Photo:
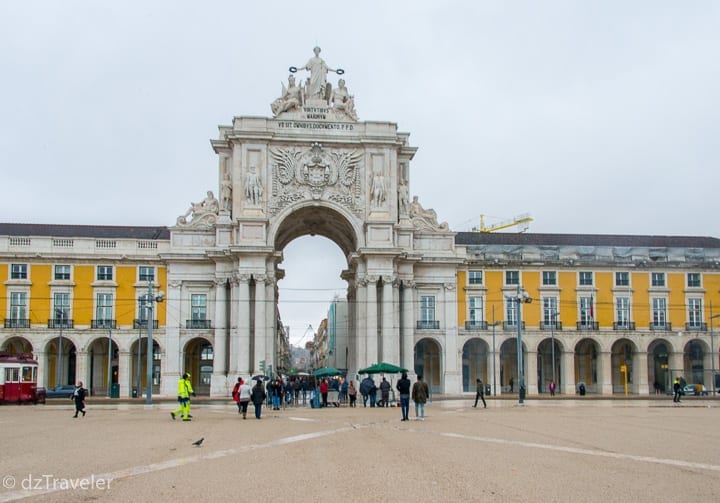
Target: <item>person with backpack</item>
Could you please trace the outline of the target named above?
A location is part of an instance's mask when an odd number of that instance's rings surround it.
[[[261,379],[258,379],[256,385],[252,388],[251,395],[251,401],[253,402],[255,409],[255,415],[256,419],[261,419],[262,404],[266,400],[267,396]]]

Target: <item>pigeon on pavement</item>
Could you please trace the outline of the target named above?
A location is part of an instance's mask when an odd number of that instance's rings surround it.
[[[201,446],[204,440],[204,437],[194,442],[193,443],[192,445],[199,447]]]

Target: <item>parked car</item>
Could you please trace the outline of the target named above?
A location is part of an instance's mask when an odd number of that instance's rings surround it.
[[[75,389],[75,385],[59,385],[52,388],[46,389],[46,398],[71,398]]]
[[[695,396],[700,394],[698,385],[693,384],[689,384],[684,386],[683,390],[683,395],[688,396]]]

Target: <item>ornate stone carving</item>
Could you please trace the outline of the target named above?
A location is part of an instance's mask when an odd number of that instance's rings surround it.
[[[423,230],[434,230],[445,231],[449,230],[448,222],[438,223],[436,212],[432,209],[425,210],[420,204],[418,200],[418,196],[414,196],[410,208],[410,216],[412,224],[416,229]]]
[[[233,284],[238,285],[241,283],[249,283],[251,276],[248,274],[243,274],[235,272],[233,275],[232,280]]]
[[[384,176],[380,167],[380,169],[374,171],[372,177],[370,190],[372,207],[377,208],[382,207],[386,199],[386,189]]]
[[[391,275],[383,275],[381,277],[383,284],[392,284],[394,280],[394,277]]]
[[[208,191],[206,197],[202,202],[196,203],[192,203],[188,211],[177,219],[177,225],[181,227],[212,227],[216,222],[219,209],[219,202],[214,196],[212,191]],[[192,220],[187,220],[190,215]]]
[[[357,121],[358,119],[356,111],[355,112],[354,96],[350,95],[345,85],[345,79],[339,79],[338,83],[338,87],[333,90],[330,101],[335,112],[340,114],[344,114],[352,120]]]
[[[281,96],[271,103],[271,109],[275,117],[284,112],[298,110],[302,106],[303,100],[303,87],[296,85],[294,75],[290,75],[288,78],[288,85],[287,89],[283,83]]]
[[[402,280],[402,284],[404,288],[412,289],[416,288],[416,281],[412,280]]]
[[[255,166],[251,166],[246,174],[244,186],[245,198],[249,205],[257,206],[261,205],[264,191],[261,180],[257,173],[257,169]]]
[[[398,208],[400,216],[407,216],[409,208],[409,193],[408,188],[406,184],[401,182],[398,188]]]
[[[220,193],[220,209],[226,211],[231,211],[232,207],[232,184],[230,170],[227,166],[224,170],[223,177],[221,184]]]
[[[294,73],[299,70],[306,70],[310,72],[305,91],[306,98],[313,99],[320,99],[326,101],[330,98],[330,90],[328,89],[327,78],[328,72],[334,72],[340,74],[345,72],[341,69],[337,70],[330,68],[320,56],[321,48],[316,46],[313,50],[314,56],[308,60],[307,64],[296,67],[290,67],[290,71]]]
[[[180,288],[182,284],[182,282],[177,280],[171,280],[173,281],[168,281],[168,287],[174,289]]]
[[[453,283],[444,283],[443,286],[446,291],[453,291],[456,289],[456,285]]]
[[[274,214],[286,206],[302,199],[324,199],[334,201],[346,207],[357,214],[360,188],[358,182],[359,162],[362,157],[362,151],[325,151],[320,143],[314,143],[309,149],[303,150],[292,148],[277,148],[268,150],[273,161],[272,196],[270,203],[270,213]]]
[[[266,275],[262,274],[253,274],[253,280],[254,278],[256,284],[261,285],[265,284],[267,282],[267,278]]]

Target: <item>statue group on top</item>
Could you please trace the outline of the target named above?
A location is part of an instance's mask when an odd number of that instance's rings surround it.
[[[331,107],[338,114],[346,116],[354,121],[358,120],[353,97],[348,90],[344,79],[340,78],[337,87],[333,89],[331,84],[327,82],[327,72],[333,72],[339,75],[344,75],[344,69],[331,69],[320,56],[321,47],[314,47],[314,55],[306,64],[299,67],[290,66],[289,70],[291,74],[288,78],[288,87],[283,84],[281,96],[272,102],[271,107],[274,117],[284,112],[300,111],[305,104],[324,104]],[[297,84],[294,74],[302,69],[310,73],[305,83]]]
[[[220,203],[215,197],[212,191],[207,191],[206,198],[197,203],[191,203],[190,207],[185,214],[178,217],[176,224],[179,226],[190,226],[194,227],[205,226],[210,227],[216,223],[218,214],[220,209]],[[187,220],[189,216],[192,220]]]

